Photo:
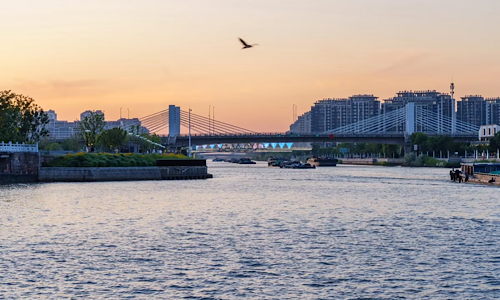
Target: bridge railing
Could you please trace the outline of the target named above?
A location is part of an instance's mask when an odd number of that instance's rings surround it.
[[[246,134],[242,133],[230,134],[192,134],[191,137],[215,138],[226,137],[288,137],[324,137],[328,138],[357,136],[358,137],[371,137],[375,136],[386,137],[400,137],[404,135],[401,133],[389,133],[384,133],[376,134],[354,133],[328,134],[312,134],[290,133],[254,133]],[[184,139],[189,137],[189,135],[177,135],[177,138],[181,138]]]
[[[269,133],[255,133],[215,134],[192,134],[191,138],[217,139],[224,138],[277,138],[281,139],[292,138],[328,138],[334,140],[337,138],[401,138],[405,137],[403,132],[384,132],[362,133],[333,133],[311,134],[279,132],[271,132]],[[456,138],[473,138],[477,135],[469,133],[457,133],[453,134],[449,133],[428,133],[429,136],[446,135]],[[181,139],[183,140],[188,139],[189,135],[182,134],[184,135],[177,135],[175,139]]]
[[[38,151],[38,143],[34,144],[28,144],[22,143],[22,144],[10,142],[6,143],[2,141],[0,144],[0,152],[14,153],[17,152],[28,152],[37,153]]]

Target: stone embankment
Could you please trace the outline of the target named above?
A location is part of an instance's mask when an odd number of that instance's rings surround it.
[[[212,175],[207,173],[207,167],[199,166],[177,166],[173,167],[118,167],[96,168],[91,167],[67,168],[51,168],[41,167],[38,176],[38,180],[42,182],[76,182],[109,181],[127,181],[150,180],[174,180],[203,179],[212,178]]]
[[[399,159],[377,158],[365,158],[367,159],[359,158],[352,158],[350,159],[341,159],[341,164],[350,165],[386,165],[390,166],[394,165],[402,165],[403,163],[403,159]]]
[[[157,160],[157,166],[145,167],[38,167],[40,163],[45,158],[32,154],[14,155],[8,154],[0,159],[0,183],[47,182],[86,182],[109,181],[127,181],[150,180],[179,180],[202,179],[212,178],[207,169],[206,160],[186,159],[170,160],[172,159]]]

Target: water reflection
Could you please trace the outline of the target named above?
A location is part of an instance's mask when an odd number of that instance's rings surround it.
[[[0,187],[1,251],[0,295],[6,298],[67,297],[110,298],[177,298],[238,299],[243,297],[260,298],[385,298],[408,297],[435,299],[496,297],[500,293],[498,238],[500,230],[499,189],[489,187],[452,183],[447,178],[447,169],[432,169],[343,166],[310,170],[296,170],[268,168],[262,164],[243,166],[225,163],[210,163],[210,170],[216,178],[203,181],[172,181],[15,185]]]

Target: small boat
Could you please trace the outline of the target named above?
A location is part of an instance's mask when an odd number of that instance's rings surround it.
[[[279,166],[281,167],[279,168],[293,168],[294,165],[300,164],[300,162],[298,161],[281,161]]]
[[[299,164],[294,164],[292,168],[295,169],[314,169],[317,167],[308,163],[303,164],[301,163]]]
[[[336,166],[338,162],[338,159],[334,158],[317,157],[313,157],[309,159],[306,162],[313,166],[321,166],[319,167],[328,166]]]
[[[243,158],[239,159],[237,163],[240,164],[255,164],[257,163],[253,161],[249,158]]]
[[[221,158],[215,158],[211,161],[214,162],[222,162],[225,160]]]
[[[279,168],[294,168],[295,165],[297,165],[297,163],[293,163],[285,162],[279,166],[281,167]]]
[[[288,160],[286,158],[278,157],[270,157],[272,158],[268,158],[268,166],[271,167],[281,167],[282,163]]]

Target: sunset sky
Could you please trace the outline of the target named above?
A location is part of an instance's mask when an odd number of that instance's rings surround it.
[[[18,0],[14,1],[0,0],[0,23],[2,42],[0,60],[0,90],[8,89],[33,97],[45,110],[54,109],[61,120],[75,120],[83,110],[105,110],[108,121],[119,118],[120,106],[125,117],[129,108],[131,117],[141,117],[167,108],[170,103],[187,110],[190,105],[194,113],[208,116],[208,105],[216,106],[216,119],[256,131],[283,131],[288,129],[292,119],[292,105],[297,104],[299,114],[309,110],[316,100],[331,97],[345,97],[355,94],[373,94],[383,99],[393,96],[397,91],[431,89],[448,92],[452,75],[456,85],[456,98],[471,94],[480,94],[486,97],[500,96],[500,0],[195,0]],[[261,46],[242,51],[238,37]]]

